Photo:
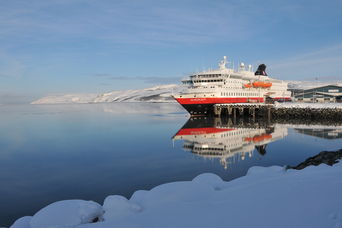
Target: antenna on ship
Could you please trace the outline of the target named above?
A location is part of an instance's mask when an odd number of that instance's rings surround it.
[[[219,62],[220,69],[225,69],[225,64],[229,62],[226,61],[226,56],[223,56],[223,60],[219,61],[220,63]]]

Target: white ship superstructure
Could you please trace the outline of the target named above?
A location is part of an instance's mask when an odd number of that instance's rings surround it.
[[[250,64],[246,70],[244,63],[240,63],[240,68],[236,71],[233,69],[225,67],[231,63],[226,61],[225,55],[224,58],[219,64],[219,68],[217,69],[204,71],[200,73],[193,74],[187,79],[181,79],[183,85],[187,87],[183,93],[173,96],[191,115],[205,115],[213,113],[213,105],[217,104],[238,103],[253,103],[264,102],[267,96],[277,101],[281,100],[286,101],[290,100],[291,93],[287,89],[287,83],[283,81],[268,77],[265,71],[266,67],[264,64],[260,64],[256,72],[253,74],[251,65]]]

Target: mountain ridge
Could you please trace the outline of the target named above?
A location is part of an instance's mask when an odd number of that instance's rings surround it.
[[[95,103],[118,102],[176,102],[171,95],[180,93],[184,89],[183,85],[171,84],[167,84],[163,85],[157,85],[136,90],[122,90],[103,93],[84,93],[62,94],[58,95],[58,94],[46,96],[31,103],[32,104],[56,104],[79,103]],[[301,90],[306,89],[327,85],[337,84],[336,80],[332,82],[308,81],[284,81],[288,83],[288,89],[297,89]]]

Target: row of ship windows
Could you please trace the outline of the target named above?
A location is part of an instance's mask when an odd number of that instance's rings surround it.
[[[327,101],[333,100],[333,99],[325,97],[324,100]],[[303,98],[298,98],[297,97],[298,101],[303,101]],[[310,100],[313,100],[313,98],[310,98]],[[318,99],[317,97],[316,99]]]
[[[221,92],[221,96],[258,96],[258,93],[243,93],[227,92]]]
[[[239,130],[241,131],[227,133],[223,134],[221,134],[221,138],[229,136],[231,136],[243,134],[247,132],[249,132],[249,130]]]
[[[211,80],[194,80],[193,82],[189,81],[184,81],[183,84],[199,83],[203,83],[218,82],[223,82],[223,79],[213,79]],[[232,81],[227,81],[224,83],[233,83],[237,84],[235,83],[243,84],[242,82]]]
[[[194,83],[200,83],[215,82],[223,82],[223,79],[213,79],[211,80],[194,80]]]
[[[196,83],[200,83],[215,82],[223,82],[223,79],[214,79],[210,80],[195,80],[192,82]],[[243,84],[242,82],[232,81],[226,81],[226,83],[233,83],[237,84],[235,83]],[[187,82],[183,84],[191,84],[191,82],[189,81]]]
[[[219,77],[224,75],[222,74],[223,75],[219,74],[209,74],[207,75],[197,75],[198,78],[204,78]],[[196,75],[194,75],[189,77],[193,78],[191,77],[196,77]]]
[[[198,147],[194,147],[194,149],[201,150],[219,150],[223,151],[225,149],[223,148],[208,148]]]

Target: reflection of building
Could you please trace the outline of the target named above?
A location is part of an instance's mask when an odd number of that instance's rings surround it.
[[[301,128],[295,128],[299,133],[307,135],[325,139],[329,139],[329,140],[333,139],[337,139],[342,138],[342,130],[341,126],[340,128],[333,129],[335,128],[329,128],[329,126],[324,126],[328,128],[316,128],[312,129],[308,128],[304,128],[300,129]],[[323,125],[322,127],[324,127]]]
[[[304,90],[299,93],[295,95],[295,101],[298,102],[319,102],[323,103],[326,102],[330,102],[341,101],[342,93],[342,88],[341,86],[331,85],[328,85],[324,86],[310,89]]]
[[[265,155],[267,144],[276,140],[284,138],[287,134],[287,128],[275,126],[268,126],[259,122],[253,123],[241,121],[237,121],[239,124],[234,124],[232,119],[228,118],[210,117],[205,117],[203,118],[190,118],[186,124],[181,128],[173,138],[176,140],[184,140],[183,149],[188,150],[192,153],[207,159],[219,158],[222,165],[226,168],[228,163],[244,160],[246,156],[252,157],[255,148],[259,153],[261,155]],[[265,127],[261,128],[259,127],[265,125]]]

